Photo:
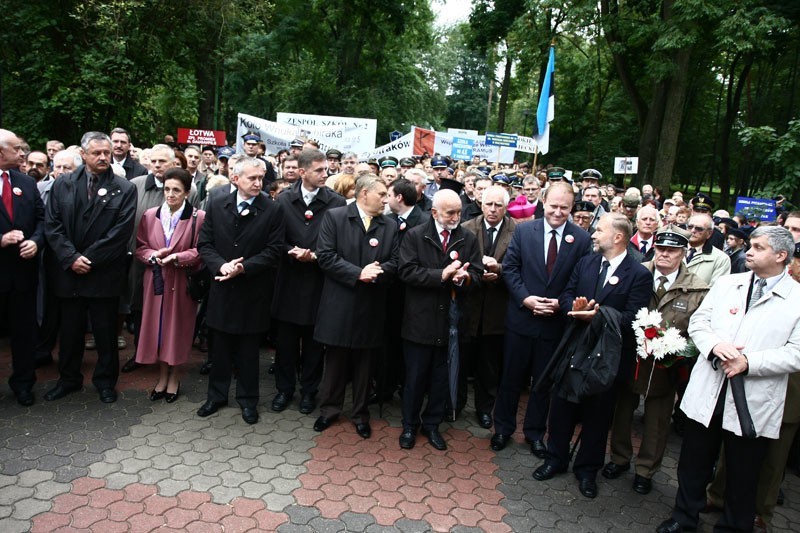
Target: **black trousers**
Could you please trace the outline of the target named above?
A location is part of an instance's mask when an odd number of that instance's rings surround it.
[[[543,373],[558,345],[559,339],[543,339],[520,335],[507,329],[505,337],[502,375],[495,403],[494,417],[495,421],[495,432],[509,436],[516,431],[516,415],[520,396],[523,389],[531,383],[535,384]],[[542,440],[547,429],[547,419],[550,406],[550,394],[531,390],[523,423],[523,433],[528,440]]]
[[[301,394],[314,396],[317,394],[323,371],[323,357],[324,349],[323,345],[313,339],[314,325],[300,325],[282,321],[273,318],[273,325],[276,330],[276,365],[275,370],[276,386],[279,391],[290,395],[294,393],[298,374],[298,366],[300,366],[300,382]]]
[[[368,405],[370,382],[370,371],[373,349],[354,349],[329,345],[325,347],[323,376],[320,388],[320,415],[328,418],[337,417],[342,413],[347,382],[352,380],[352,390],[353,404],[351,418],[355,424],[369,422],[370,416]]]
[[[577,403],[572,403],[558,397],[556,388],[550,406],[549,427],[549,437],[547,443],[547,454],[546,463],[552,465],[559,470],[566,470],[569,463],[569,448],[577,423],[581,422],[580,446],[573,465],[573,471],[578,479],[594,479],[597,473],[604,465],[607,440],[612,419],[616,395],[614,389],[606,392],[588,397]]]
[[[98,390],[115,387],[119,376],[119,354],[117,344],[117,335],[118,297],[93,298],[87,297],[76,297],[72,298],[60,298],[61,318],[59,361],[60,383],[67,388],[81,387],[83,383],[83,376],[81,370],[87,326],[87,314],[90,319],[97,349],[97,361],[92,379],[93,384]]]
[[[708,428],[691,419],[687,419],[677,472],[679,485],[672,517],[685,528],[696,528],[699,520],[699,512],[706,504],[706,488],[712,477],[714,463],[718,459],[721,442],[725,447],[726,479],[723,512],[713,531],[752,531],[755,517],[756,495],[759,474],[770,440],[765,438],[748,439],[722,429],[722,413],[712,417]]]
[[[35,350],[37,358],[48,359],[52,356],[52,352],[58,340],[61,318],[61,311],[59,301],[47,280],[44,280],[41,290],[42,295],[41,302],[42,307],[41,312],[42,316],[42,320],[38,330]],[[42,283],[41,270],[40,272],[40,283]]]
[[[407,429],[416,429],[422,423],[423,428],[430,429],[438,428],[444,417],[445,405],[449,389],[448,383],[447,346],[436,346],[426,345],[404,340],[404,355],[406,371],[406,376],[402,401],[402,419],[403,427]],[[424,411],[420,413],[426,393],[428,398],[427,404]]]
[[[228,401],[229,392],[232,375],[232,366],[235,365],[237,370],[236,393],[235,398],[241,408],[249,407],[256,408],[259,400],[259,355],[260,333],[244,334],[235,334],[223,332],[215,329],[210,329],[210,335],[214,340],[210,346],[214,363],[210,372],[207,397],[208,401],[219,403]]]
[[[0,292],[0,320],[6,325],[11,337],[12,373],[9,379],[9,386],[15,394],[30,390],[36,381],[34,348],[36,343],[37,328],[36,313],[36,288],[26,291],[14,291]]]

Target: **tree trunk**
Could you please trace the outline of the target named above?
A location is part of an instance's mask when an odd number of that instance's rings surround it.
[[[505,118],[511,82],[513,61],[507,45],[506,50],[506,59],[504,73],[504,77],[502,82],[500,98],[498,109],[497,130],[499,132],[505,132]]]
[[[742,92],[753,63],[753,54],[746,56],[744,65],[738,79],[734,84],[738,60],[734,59],[731,66],[726,107],[726,112],[720,133],[720,166],[719,183],[721,191],[720,205],[727,205],[730,197],[731,174],[730,169],[730,154],[731,134],[734,124],[739,112]]]
[[[682,49],[676,53],[674,59],[675,71],[668,84],[660,133],[655,162],[653,168],[652,185],[664,191],[668,190],[674,169],[685,101],[689,83],[688,76],[691,49]]]
[[[663,120],[666,97],[667,89],[666,91],[667,81],[661,81],[654,87],[653,94],[647,115],[642,129],[640,134],[638,154],[639,160],[639,168],[637,176],[635,176],[632,182],[639,186],[650,181],[653,175],[653,167],[655,162],[661,126]]]

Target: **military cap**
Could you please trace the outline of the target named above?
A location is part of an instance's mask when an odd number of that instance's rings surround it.
[[[727,226],[726,231],[726,236],[733,236],[739,239],[747,239],[747,234],[743,229],[736,226],[730,227],[732,226]]]
[[[371,158],[368,158],[367,163],[370,165],[380,166],[378,162],[377,158],[373,157],[369,157]]]
[[[523,188],[523,182],[521,178],[519,177],[515,177],[511,183],[511,187],[520,189]]]
[[[399,160],[399,165],[402,167],[409,167],[413,168],[416,164],[413,158],[405,157]]]
[[[259,134],[255,132],[249,131],[242,136],[243,141],[246,142],[252,141],[255,142],[260,142],[261,138]]]
[[[218,149],[217,158],[221,160],[222,159],[228,159],[235,154],[235,151],[232,147],[224,146]]]
[[[303,140],[299,138],[294,138],[290,143],[290,147],[302,148],[304,144]]]
[[[697,193],[697,195],[691,200],[691,204],[694,210],[701,209],[705,210],[710,212],[714,210],[715,205],[710,196],[704,193]]]
[[[435,156],[432,160],[431,163],[431,167],[434,168],[444,168],[449,166],[447,162],[443,157],[439,156]]]
[[[485,166],[479,166],[475,169],[483,173],[484,175],[489,176],[489,175],[491,172],[491,167]]]
[[[565,179],[566,173],[566,169],[559,167],[553,167],[547,170],[547,179],[550,181],[554,181],[561,180]]]
[[[689,243],[689,236],[688,232],[674,225],[670,224],[658,230],[655,237],[655,246],[659,246],[681,248],[686,248]]]
[[[586,201],[577,201],[574,205],[571,212],[574,213],[583,211],[588,212],[594,212],[596,206],[592,202]]]
[[[634,193],[629,193],[624,196],[622,200],[623,205],[627,207],[638,207],[641,202],[641,197]]]
[[[334,148],[330,149],[326,152],[326,158],[329,159],[333,159],[340,160],[342,155],[342,152]]]
[[[464,187],[464,184],[455,180],[451,178],[443,177],[440,181],[440,190],[452,190],[459,194],[460,194]]]
[[[384,156],[378,160],[380,168],[384,168],[389,167],[396,168],[398,165],[398,159],[392,156]]]
[[[207,146],[203,146],[201,152],[211,151],[211,152],[216,154],[216,149],[214,146],[210,145],[205,145]]]
[[[582,179],[587,180],[585,179],[602,180],[602,175],[599,171],[595,169],[590,168],[582,171],[580,175]]]
[[[491,176],[492,182],[502,185],[507,185],[505,186],[511,185],[513,179],[505,174],[501,172]]]

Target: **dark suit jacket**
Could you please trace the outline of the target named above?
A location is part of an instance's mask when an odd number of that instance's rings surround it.
[[[306,206],[299,187],[291,187],[278,196],[277,203],[282,206],[285,224],[285,240],[281,250],[280,262],[276,281],[274,298],[272,304],[272,316],[280,320],[300,325],[313,325],[316,319],[324,278],[322,271],[316,262],[301,262],[290,256],[287,252],[295,246],[316,251],[318,233],[325,214],[328,210],[346,205],[343,197],[326,187],[320,188],[311,204]],[[310,217],[306,217],[307,212],[311,213]]]
[[[126,175],[126,179],[130,180],[136,177],[148,174],[148,170],[142,165],[137,161],[133,159],[129,154],[122,165],[125,170]]]
[[[2,193],[11,193],[13,212],[13,224],[5,209],[4,204],[0,201],[0,238],[6,233],[13,230],[21,230],[25,240],[33,240],[41,252],[45,243],[44,232],[44,205],[38,192],[37,186],[34,179],[16,170],[9,170],[10,188],[8,183],[4,184],[11,189]],[[28,259],[22,259],[19,254],[19,245],[14,245],[0,249],[0,292],[7,292],[13,290],[19,292],[35,289],[38,279],[38,256]],[[21,194],[15,194],[14,190],[19,190]]]
[[[421,344],[447,347],[448,339],[450,301],[454,290],[461,312],[461,325],[466,324],[465,294],[480,287],[482,271],[481,252],[474,234],[459,226],[450,233],[446,252],[442,250],[441,241],[434,220],[431,216],[426,223],[413,228],[403,240],[400,250],[399,277],[406,285],[404,312],[401,334],[402,338]],[[470,264],[468,271],[472,280],[457,287],[450,281],[442,283],[442,270],[455,259]],[[459,331],[464,332],[463,326]]]
[[[610,306],[622,313],[620,322],[623,339],[623,347],[618,378],[627,379],[634,365],[636,346],[632,323],[638,310],[648,306],[653,289],[652,273],[628,253],[595,300],[601,306]],[[559,299],[561,311],[564,315],[572,309],[573,302],[576,297],[583,296],[590,300],[594,297],[603,258],[600,254],[594,253],[581,259],[575,267],[568,285]]]
[[[402,242],[403,237],[407,234],[409,230],[426,221],[430,217],[430,213],[424,211],[417,205],[415,205],[405,220],[405,226],[398,224],[399,236]],[[395,213],[390,213],[386,216],[397,224],[398,217]]]
[[[314,338],[323,344],[354,349],[368,349],[381,347],[383,341],[387,286],[397,271],[399,237],[396,223],[381,215],[373,218],[366,232],[355,202],[346,206],[332,209],[324,215],[317,240],[317,251],[318,263],[325,276],[316,324]],[[384,272],[374,283],[365,283],[358,280],[363,267],[375,261],[379,261]]]
[[[508,291],[501,273],[496,281],[483,281],[479,290],[473,291],[467,296],[469,321],[466,335],[475,336],[480,333],[484,335],[502,335],[505,331],[505,322],[508,303]],[[505,216],[499,231],[495,238],[494,250],[492,255],[498,262],[502,263],[513,234],[516,223],[509,216]],[[462,227],[476,235],[482,256],[485,250],[486,233],[483,215],[464,223]]]
[[[125,179],[116,177],[110,169],[100,177],[98,193],[91,202],[87,198],[87,183],[86,168],[82,165],[72,173],[58,178],[53,185],[46,209],[46,236],[55,260],[48,269],[57,297],[112,297],[121,296],[126,286],[128,262],[128,243],[132,236],[137,203],[136,187]],[[89,274],[79,275],[71,271],[71,266],[79,256],[84,256],[92,262]]]
[[[506,327],[517,334],[550,339],[559,339],[565,326],[564,317],[556,315],[550,317],[536,316],[522,304],[523,300],[530,295],[552,298],[559,298],[567,284],[577,262],[591,250],[591,240],[588,233],[573,223],[567,221],[552,275],[548,278],[545,259],[544,246],[545,239],[543,218],[517,225],[503,261],[503,275],[510,294],[506,323]],[[573,242],[569,242],[567,236],[571,236]]]
[[[238,257],[243,257],[244,273],[226,281],[212,281],[209,296],[209,302],[206,320],[209,327],[231,334],[251,334],[265,332],[269,326],[270,300],[267,296],[272,291],[272,269],[276,268],[284,237],[284,219],[281,206],[274,202],[263,192],[253,200],[245,216],[239,215],[237,207],[237,191],[224,196],[219,196],[207,205],[206,216],[201,229],[197,247],[212,276],[217,276],[222,265]]]

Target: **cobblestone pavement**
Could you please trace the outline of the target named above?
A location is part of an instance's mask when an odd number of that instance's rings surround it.
[[[156,370],[148,367],[120,377],[118,402],[102,405],[91,385],[59,401],[45,403],[40,398],[58,376],[54,365],[38,370],[37,402],[32,408],[20,408],[5,384],[10,370],[8,341],[0,340],[0,510],[0,532],[95,531],[105,533],[120,531],[278,531],[282,532],[391,531],[585,532],[652,531],[670,512],[676,489],[675,469],[681,441],[671,435],[665,462],[648,497],[631,491],[632,473],[613,481],[598,477],[600,495],[594,501],[581,497],[571,473],[537,483],[530,475],[540,461],[531,455],[520,433],[509,447],[498,454],[489,449],[490,431],[479,428],[469,407],[457,422],[440,427],[449,446],[446,452],[435,451],[421,435],[414,450],[399,449],[400,415],[397,400],[385,407],[382,419],[374,407],[371,439],[361,440],[350,422],[342,419],[321,435],[311,429],[316,415],[300,415],[296,400],[284,413],[272,413],[269,408],[275,381],[266,372],[272,354],[262,353],[261,421],[252,427],[242,421],[239,409],[231,406],[203,420],[194,413],[204,400],[206,380],[197,373],[204,356],[196,351],[181,385],[181,398],[172,404],[150,402],[146,395],[156,380]],[[800,531],[800,480],[791,472],[785,482],[786,504],[776,509],[773,531]],[[90,376],[95,354],[87,351],[84,374]],[[705,515],[702,531],[709,531],[717,515]],[[131,354],[130,347],[119,355],[123,363]]]

